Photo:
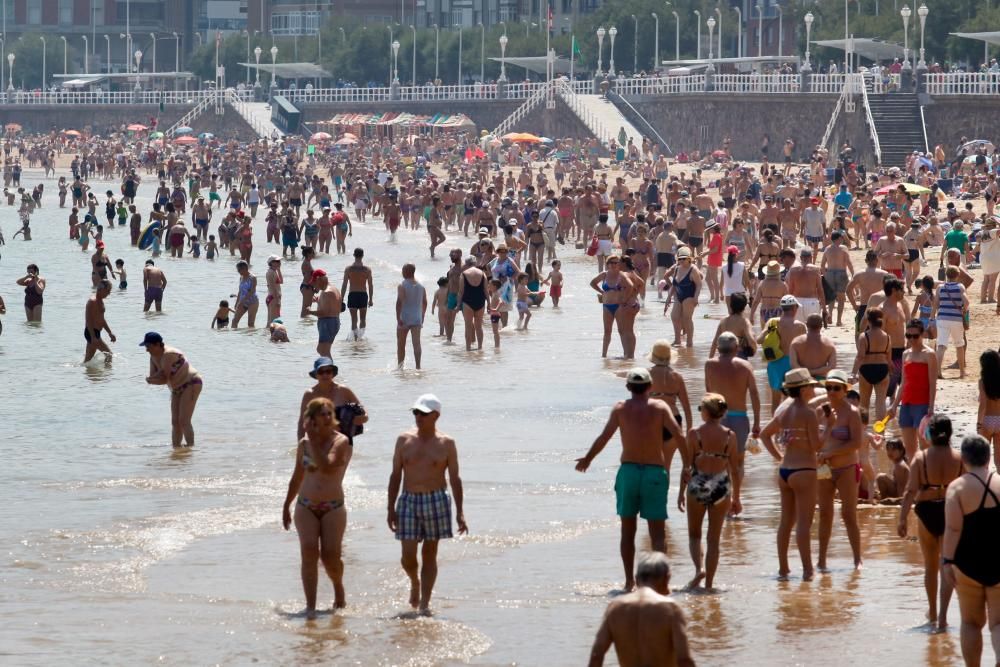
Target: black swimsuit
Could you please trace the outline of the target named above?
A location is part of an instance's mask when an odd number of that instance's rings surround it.
[[[945,530],[945,498],[917,501],[914,505],[914,511],[923,524],[927,531],[936,537],[941,537]],[[940,489],[945,489],[947,484],[930,484],[927,471],[926,458],[923,458],[923,463],[925,483],[921,485],[921,490]],[[959,473],[961,473],[961,465],[960,463]]]
[[[961,536],[954,557],[954,564],[963,574],[984,586],[992,587],[1000,583],[1000,559],[997,559],[997,551],[1000,547],[1000,500],[990,488],[989,483],[995,473],[990,473],[985,482],[977,476],[972,474],[984,487],[982,499],[978,508],[964,516]],[[995,504],[991,507],[986,506],[987,495],[991,495]]]
[[[465,284],[465,288],[462,295],[462,302],[474,311],[482,310],[486,304],[485,280],[478,285],[472,285],[463,274],[463,280]]]
[[[860,366],[858,371],[860,376],[866,381],[873,386],[882,382],[889,374],[889,363],[868,363]],[[864,332],[866,343],[866,353],[871,353],[869,331]],[[890,341],[884,353],[888,357],[890,353],[891,341]]]

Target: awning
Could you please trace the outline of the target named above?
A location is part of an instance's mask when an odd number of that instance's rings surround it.
[[[968,33],[960,32],[948,33],[951,35],[963,38],[971,39],[985,42],[989,44],[1000,45],[1000,31],[993,32],[984,32]]]
[[[272,74],[284,79],[294,79],[299,78],[303,79],[330,78],[332,75],[314,63],[305,62],[301,63],[278,63],[274,64],[266,63],[239,63],[239,65],[249,68],[251,71],[256,70],[267,73]]]
[[[108,78],[103,75],[96,75],[92,76],[87,76],[75,78],[63,81],[61,85],[65,88],[70,88],[83,87],[100,83],[106,80]]]
[[[506,57],[502,59],[497,57],[490,57],[492,61],[499,62],[503,61],[508,66],[520,67],[541,74],[546,74],[547,60],[547,56],[534,56],[530,57]],[[557,74],[568,74],[570,71],[570,60],[557,55],[554,59],[554,72]]]
[[[891,60],[897,58],[904,59],[904,51],[902,46],[898,44],[885,42],[879,39],[861,38],[851,38],[853,52],[868,60],[877,61]],[[814,45],[842,50],[846,50],[847,40],[840,39],[838,40],[828,40],[812,41]]]

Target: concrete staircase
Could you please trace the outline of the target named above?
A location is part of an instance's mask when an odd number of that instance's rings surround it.
[[[923,152],[927,150],[919,101],[916,94],[906,93],[892,93],[881,95],[867,95],[868,103],[881,150],[881,164],[887,167],[904,166],[907,158],[914,150]]]
[[[570,107],[595,135],[600,139],[605,142],[613,138],[617,140],[621,128],[624,128],[626,135],[641,149],[643,135],[625,116],[614,104],[603,96],[598,94],[578,94],[574,93],[566,94],[560,89],[560,94]]]
[[[282,130],[272,123],[270,105],[265,102],[249,102],[242,100],[231,90],[226,90],[226,103],[240,114],[261,138],[281,137],[285,134]]]

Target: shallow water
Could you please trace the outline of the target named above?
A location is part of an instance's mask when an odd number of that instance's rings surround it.
[[[362,244],[375,271],[376,295],[365,342],[333,345],[341,381],[355,389],[372,418],[358,441],[346,484],[349,522],[344,551],[349,610],[303,621],[297,538],[280,529],[281,504],[292,465],[296,413],[315,351],[315,325],[296,319],[298,262],[286,262],[285,309],[291,344],[271,345],[262,329],[215,332],[208,328],[218,301],[236,291],[235,259],[157,260],[169,279],[163,315],[142,314],[141,268],[147,254],[129,247],[125,228],[105,231],[110,257],[125,259],[131,287],[108,298],[107,318],[118,339],[112,364],[83,367],[83,308],[90,291],[89,256],[65,238],[67,212],[51,193],[31,222],[36,240],[9,242],[0,261],[0,292],[9,307],[0,341],[0,379],[8,388],[0,409],[6,437],[1,440],[0,540],[3,544],[0,653],[8,664],[42,664],[69,652],[86,663],[241,664],[484,664],[583,665],[609,593],[622,584],[612,486],[619,444],[614,440],[585,476],[572,469],[601,428],[612,403],[625,396],[622,375],[631,362],[600,359],[600,312],[587,284],[595,271],[591,261],[563,249],[567,281],[561,310],[536,309],[529,332],[504,331],[501,352],[469,353],[436,340],[436,318],[424,328],[424,371],[394,370],[394,290],[402,263],[414,260],[430,293],[448,259],[428,260],[425,234],[403,233],[390,245],[380,222],[356,227],[348,249]],[[835,526],[830,572],[811,583],[778,581],[774,542],[778,513],[774,466],[767,455],[749,458],[743,519],[726,524],[716,595],[675,594],[688,616],[690,638],[699,664],[834,665],[864,657],[873,663],[951,665],[961,660],[957,631],[931,636],[922,625],[925,608],[919,547],[895,536],[896,508],[861,509],[866,569],[854,574],[843,527]],[[439,426],[458,440],[470,536],[442,544],[435,619],[405,620],[407,583],[398,563],[398,547],[385,523],[385,492],[395,435],[413,422],[408,407],[417,394],[435,391],[445,404]],[[148,357],[137,344],[147,330],[157,330],[184,352],[206,380],[194,421],[199,443],[193,453],[176,455],[169,448],[169,396],[165,389],[144,384]],[[722,306],[700,306],[695,349],[681,352],[677,361],[695,400],[702,392],[701,368]],[[34,261],[48,281],[43,325],[23,323],[20,290],[13,282]],[[684,517],[672,510],[667,536],[676,587],[692,576]],[[640,355],[671,330],[653,294],[637,322]],[[348,259],[323,257],[315,262],[338,280]],[[259,223],[255,267],[263,291],[264,224]],[[16,228],[16,214],[5,206],[0,216],[8,240]],[[147,183],[138,202],[147,211],[152,191]],[[321,582],[320,601],[333,599],[328,582]],[[450,234],[446,247],[472,245]]]

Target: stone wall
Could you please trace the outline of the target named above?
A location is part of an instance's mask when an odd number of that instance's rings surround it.
[[[191,108],[187,106],[168,105],[161,114],[157,105],[38,105],[3,105],[0,109],[0,123],[20,123],[26,133],[42,133],[53,130],[75,129],[81,131],[88,130],[103,134],[124,124],[137,123],[148,125],[150,118],[157,118],[159,126],[164,128],[168,127],[181,118]]]
[[[950,157],[963,136],[969,139],[987,139],[999,144],[997,119],[1000,115],[1000,98],[988,96],[978,97],[963,96],[961,97],[941,97],[925,99],[924,110],[928,144],[932,151],[937,144],[942,144]]]

